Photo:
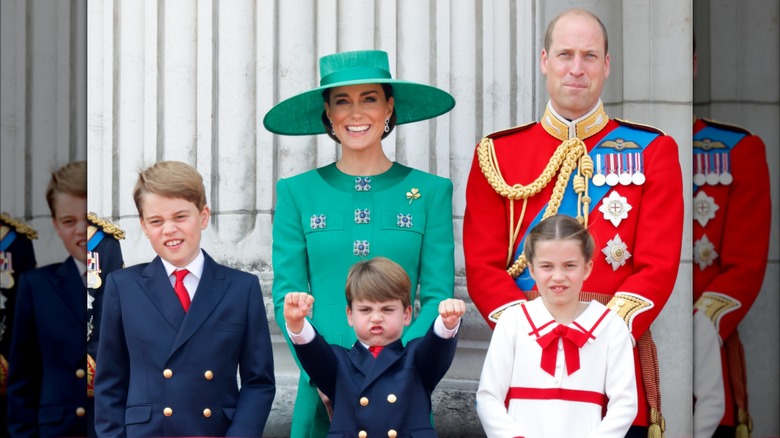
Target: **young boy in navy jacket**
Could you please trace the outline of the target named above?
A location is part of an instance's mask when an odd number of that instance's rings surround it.
[[[423,338],[414,339],[404,346],[400,339],[404,328],[411,321],[410,284],[409,277],[400,265],[384,257],[358,262],[349,271],[346,288],[348,323],[354,327],[358,341],[350,349],[328,344],[306,318],[314,300],[313,296],[303,292],[292,292],[285,296],[284,313],[287,329],[301,364],[318,388],[332,401],[333,409],[330,433],[361,437],[372,436],[436,436],[431,423],[431,393],[448,369],[455,354],[459,324],[466,307],[462,300],[446,299],[439,304],[439,316]]]
[[[143,231],[158,256],[151,263],[138,265],[114,272],[108,276],[105,292],[95,380],[96,429],[99,436],[261,436],[275,395],[272,352],[267,320],[259,283],[255,276],[217,264],[200,246],[201,232],[208,226],[210,214],[201,175],[192,167],[181,162],[167,161],[158,163],[140,172],[133,194]],[[240,389],[237,380],[237,371],[240,375]]]

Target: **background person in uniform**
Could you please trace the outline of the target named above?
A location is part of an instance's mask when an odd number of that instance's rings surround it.
[[[400,339],[404,328],[410,324],[412,311],[409,293],[410,283],[409,277],[400,265],[381,256],[354,264],[348,274],[346,284],[346,316],[358,340],[351,348],[329,345],[306,318],[315,299],[306,292],[290,292],[284,298],[284,315],[286,328],[302,366],[320,390],[333,402],[334,408],[329,435],[360,436],[436,436],[430,421],[432,409],[431,393],[449,368],[455,353],[459,323],[467,307],[462,300],[446,299],[438,305],[438,316],[423,338],[414,339],[404,346]]]
[[[540,63],[550,98],[541,121],[487,135],[477,147],[467,185],[463,236],[468,292],[489,325],[493,327],[504,310],[539,295],[526,267],[527,261],[522,252],[525,235],[539,220],[559,213],[574,216],[584,222],[598,245],[592,273],[583,286],[582,301],[596,300],[619,312],[638,347],[634,349],[639,410],[629,434],[646,435],[649,425],[657,435],[665,426],[661,414],[656,352],[649,329],[673,291],[680,261],[683,224],[682,180],[676,141],[653,128],[608,118],[601,101],[601,92],[611,69],[607,32],[599,18],[587,11],[575,8],[562,13],[548,24]]]
[[[402,336],[404,343],[424,335],[436,317],[439,303],[454,294],[454,247],[452,223],[452,181],[392,162],[384,153],[381,142],[397,125],[432,118],[447,112],[455,106],[454,97],[434,87],[393,79],[390,73],[387,53],[380,51],[357,51],[333,54],[320,59],[320,87],[282,101],[266,114],[263,125],[271,132],[286,135],[311,135],[324,133],[341,145],[341,157],[337,162],[293,177],[280,179],[277,185],[277,202],[273,225],[273,294],[276,320],[284,334],[283,319],[284,299],[288,292],[305,291],[316,297],[310,317],[328,343],[349,348],[354,341],[354,333],[344,316],[345,298],[342,292],[348,270],[355,262],[377,256],[387,257],[401,265],[412,280],[408,293],[412,302],[419,288],[420,310]],[[328,413],[309,377],[302,370],[294,409],[291,435],[296,438],[325,436],[329,428]]]
[[[88,221],[87,234],[87,273],[86,280],[87,291],[87,394],[89,398],[94,398],[94,379],[98,345],[100,323],[102,312],[103,294],[105,287],[105,279],[110,273],[124,267],[123,255],[119,241],[125,237],[122,229],[108,220],[99,217],[94,213],[90,213],[86,216]],[[91,428],[94,428],[94,408],[87,412]]]
[[[14,312],[16,300],[16,294],[21,274],[36,267],[36,260],[32,240],[37,239],[37,232],[27,224],[20,220],[14,218],[4,211],[0,216],[0,436],[8,436],[7,403],[8,360],[12,334]]]
[[[588,302],[579,300],[583,283],[592,272],[595,243],[587,230],[574,218],[564,215],[556,215],[542,221],[531,230],[524,246],[530,273],[538,285],[540,297],[506,310],[496,325],[482,371],[477,397],[477,410],[488,437],[624,437],[637,412],[636,384],[631,340],[625,325],[614,312],[595,300]]]
[[[272,351],[261,291],[257,277],[218,264],[200,248],[201,233],[208,225],[210,214],[201,175],[188,164],[165,160],[140,172],[133,194],[143,230],[158,256],[151,262],[116,271],[107,278],[95,378],[95,426],[99,436],[261,436],[275,395]],[[236,377],[237,369],[240,374],[240,390]]]
[[[725,410],[713,437],[746,436],[753,427],[749,413],[745,356],[737,327],[746,316],[761,290],[768,260],[771,214],[770,183],[765,146],[762,139],[743,128],[695,116],[693,128],[693,296],[695,311],[704,313],[714,326],[720,343],[721,367],[694,368],[694,374],[698,374],[722,370]],[[695,40],[693,61],[694,79],[699,74]],[[699,425],[704,427],[703,418],[699,416]],[[694,338],[694,343],[707,341]]]
[[[12,437],[63,436],[86,436],[90,433],[87,415],[92,409],[91,401],[87,397],[87,346],[85,338],[87,318],[85,278],[86,273],[87,221],[86,217],[87,171],[85,160],[66,164],[53,172],[46,190],[46,199],[52,215],[52,223],[69,256],[65,261],[29,271],[22,275],[19,282],[9,363],[8,394],[8,428]]]

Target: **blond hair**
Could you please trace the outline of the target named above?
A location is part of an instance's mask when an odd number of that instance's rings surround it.
[[[66,164],[51,173],[51,177],[46,190],[46,198],[52,217],[56,217],[56,213],[54,203],[56,195],[63,193],[76,197],[83,198],[87,198],[87,166],[86,161],[74,161]]]
[[[349,270],[346,283],[346,294],[347,304],[351,308],[353,300],[363,300],[376,303],[396,300],[400,300],[405,308],[411,305],[410,291],[411,283],[408,275],[404,269],[398,264],[389,259],[382,257],[375,258],[355,263]]]
[[[133,192],[133,198],[139,214],[143,218],[142,203],[143,195],[150,193],[169,198],[182,199],[194,203],[198,211],[202,211],[206,204],[206,195],[202,177],[196,169],[185,163],[177,161],[161,161],[139,172],[138,179]]]

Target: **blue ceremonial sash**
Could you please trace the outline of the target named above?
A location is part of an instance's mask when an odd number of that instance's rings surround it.
[[[654,140],[661,134],[656,132],[646,131],[623,125],[620,125],[606,135],[588,154],[596,162],[596,155],[607,153],[619,153],[624,154],[642,152]],[[565,214],[573,217],[577,216],[577,195],[574,191],[574,174],[572,174],[565,190],[557,214]],[[613,187],[607,185],[595,186],[591,180],[588,186],[588,194],[591,200],[589,213],[593,211],[603,198]],[[522,253],[525,241],[529,231],[541,221],[549,203],[549,200],[541,209],[526,230],[514,255],[514,261]],[[531,277],[528,269],[526,267],[514,281],[522,291],[531,291],[536,283]],[[617,140],[630,141],[640,147],[619,151],[602,145],[607,142],[613,142]]]
[[[694,154],[693,159],[694,172],[696,171],[697,155],[708,155],[710,159],[709,162],[714,163],[714,156],[719,153],[730,153],[731,149],[745,137],[749,134],[742,132],[732,131],[712,126],[707,126],[693,136],[694,145],[693,150]],[[696,141],[703,141],[708,139],[712,142],[718,142],[724,145],[726,148],[713,148],[707,149],[696,145]],[[693,188],[694,192],[700,187],[693,183]]]
[[[103,231],[98,229],[97,229],[91,238],[89,239],[88,244],[88,251],[93,251],[98,245],[101,242],[105,235]]]

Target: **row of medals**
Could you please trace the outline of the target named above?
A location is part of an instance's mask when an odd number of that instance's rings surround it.
[[[15,283],[12,273],[13,273],[12,262],[12,256],[11,252],[2,251],[0,259],[0,288],[9,289],[13,287]]]
[[[601,186],[606,185],[610,186],[635,184],[640,185],[644,184],[646,178],[642,170],[642,162],[643,158],[641,152],[636,152],[625,154],[596,154],[596,173],[592,178],[592,183],[596,186]]]
[[[698,186],[709,185],[730,185],[734,179],[729,171],[729,152],[712,154],[702,153],[695,153],[693,163],[694,167],[693,180],[694,185]]]

